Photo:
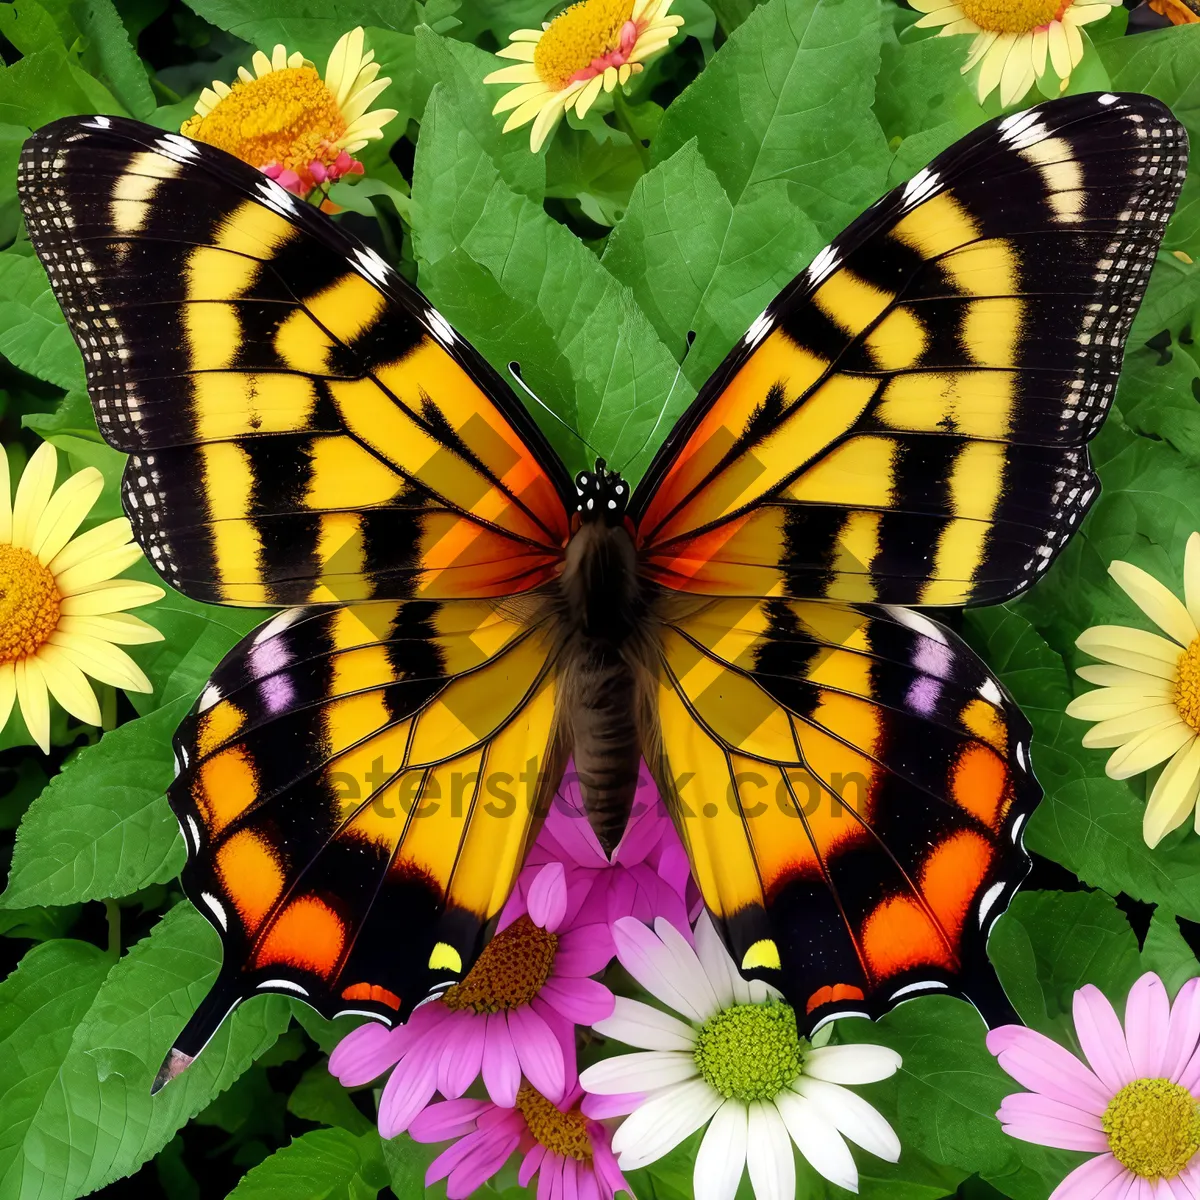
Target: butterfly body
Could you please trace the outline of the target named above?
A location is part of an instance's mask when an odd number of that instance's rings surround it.
[[[225,961],[213,989],[179,1036],[160,1083],[191,1061],[235,1004],[261,991],[299,997],[329,1016],[352,1011],[391,1024],[467,975],[495,925],[571,754],[587,819],[608,851],[622,836],[643,758],[673,818],[698,887],[739,970],[781,988],[805,1034],[836,1015],[876,1014],[923,993],[986,994],[988,933],[1029,870],[1022,832],[1041,795],[1030,761],[1031,726],[985,663],[926,610],[1005,601],[1032,585],[1064,546],[1098,492],[1087,449],[1114,398],[1125,342],[1186,173],[1187,134],[1165,106],[1147,96],[1106,93],[1052,101],[984,124],[865,211],[748,328],[671,432],[635,489],[602,464],[574,478],[509,387],[439,313],[371,250],[249,166],[187,139],[114,117],[68,118],[37,132],[23,151],[18,180],[28,230],[82,353],[100,432],[129,456],[122,493],[135,534],[166,581],[198,600],[283,610],[227,653],[174,736],[179,773],[168,794],[188,848],[184,890],[222,936]]]

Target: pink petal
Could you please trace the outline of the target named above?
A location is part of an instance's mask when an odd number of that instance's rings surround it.
[[[451,1200],[463,1200],[477,1190],[500,1170],[519,1144],[520,1136],[516,1131],[501,1131],[490,1135],[474,1147],[472,1154],[450,1173],[447,1183],[447,1197]]]
[[[1178,1082],[1200,1039],[1200,978],[1186,981],[1173,1003],[1162,1070],[1174,1082]]]
[[[623,1191],[633,1193],[623,1175],[612,1152],[607,1134],[602,1136],[594,1133],[592,1141],[593,1157],[593,1166],[599,1180],[609,1197],[618,1192]]]
[[[1002,1123],[1029,1123],[1045,1118],[1075,1124],[1092,1131],[1103,1130],[1100,1117],[1037,1093],[1026,1092],[1010,1094],[1003,1101],[997,1117]]]
[[[1077,1035],[1087,1060],[1106,1089],[1113,1094],[1137,1077],[1129,1052],[1122,1026],[1112,1005],[1098,988],[1089,984],[1076,991],[1073,1003],[1073,1014]]]
[[[665,844],[658,867],[659,875],[683,898],[691,880],[690,865],[685,851],[672,828],[670,832],[670,842]]]
[[[576,1024],[589,1026],[612,1015],[615,1005],[615,999],[611,991],[597,980],[586,978],[561,978],[552,975],[540,990],[539,997],[548,1003],[568,1020]]]
[[[436,1070],[437,1062],[436,1045],[419,1047],[406,1057],[393,1071],[384,1088],[379,1106],[378,1123],[381,1136],[391,1138],[404,1131],[420,1111],[429,1103],[436,1089]]]
[[[566,873],[562,863],[551,863],[540,869],[528,889],[526,896],[527,909],[530,917],[536,925],[551,932],[558,930],[566,914],[567,902]]]
[[[464,1010],[454,1014],[457,1019],[442,1026],[445,1036],[438,1069],[438,1090],[447,1098],[456,1098],[462,1095],[480,1073],[486,1037],[486,1019],[483,1015]]]
[[[664,827],[670,824],[655,785],[643,760],[639,769],[639,777],[631,812],[631,817],[613,856],[613,861],[628,867],[643,861],[659,844],[663,835]]]
[[[489,1101],[472,1099],[454,1099],[430,1105],[411,1122],[408,1132],[414,1140],[424,1143],[433,1143],[462,1137],[474,1129],[477,1118],[491,1106]]]
[[[1137,1077],[1156,1078],[1161,1076],[1170,1020],[1170,1002],[1164,985],[1156,974],[1148,972],[1133,985],[1126,1002],[1125,1032],[1131,1061]]]
[[[548,1152],[545,1156],[539,1170],[538,1177],[537,1200],[550,1200],[557,1186],[558,1195],[561,1195],[561,1177],[562,1157]]]
[[[1040,1117],[1033,1120],[1024,1120],[1003,1125],[1004,1131],[1014,1138],[1040,1145],[1054,1148],[1102,1153],[1108,1150],[1108,1141],[1103,1132],[1085,1129],[1077,1124]]]
[[[1050,1200],[1095,1200],[1100,1191],[1126,1174],[1125,1168],[1110,1154],[1105,1153],[1090,1160],[1071,1172],[1051,1195]]]
[[[554,974],[560,977],[585,977],[594,975],[605,969],[616,952],[611,930],[606,924],[598,923],[579,926],[561,935],[554,961]]]
[[[579,1200],[601,1200],[601,1190],[593,1168],[580,1162],[577,1173]]]
[[[518,1183],[520,1187],[527,1187],[530,1181],[537,1172],[546,1153],[546,1147],[540,1143],[535,1143],[533,1147],[525,1154],[518,1172]]]
[[[1005,1025],[996,1027],[988,1032],[985,1039],[987,1048],[993,1055],[998,1057],[1000,1053],[1010,1048],[1018,1042],[1025,1028],[1020,1025]]]
[[[1019,1034],[1010,1034],[1009,1046],[997,1055],[999,1064],[1008,1074],[1029,1090],[1040,1092],[1064,1103],[1098,1115],[1104,1113],[1112,1095],[1102,1087],[1099,1080],[1065,1049],[1034,1030],[1021,1029]],[[1005,1027],[1007,1032],[1018,1027]]]
[[[493,1102],[504,1108],[513,1108],[520,1083],[521,1070],[509,1031],[506,1013],[488,1014],[482,1063],[482,1076],[487,1091]]]
[[[646,1097],[643,1093],[605,1095],[594,1093],[587,1093],[580,1104],[582,1113],[596,1120],[603,1120],[613,1117],[629,1115],[645,1101]]]
[[[550,1100],[559,1100],[566,1091],[563,1055],[558,1039],[546,1021],[530,1007],[513,1009],[508,1014],[508,1028],[520,1067],[530,1084]]]
[[[377,1022],[371,1021],[353,1030],[341,1040],[330,1056],[328,1069],[344,1086],[354,1088],[374,1080],[395,1065],[400,1059],[406,1042],[404,1027],[392,1030]]]
[[[569,1100],[577,1099],[583,1094],[578,1082],[576,1047],[576,1028],[574,1023],[566,1019],[538,995],[531,1003],[531,1007],[546,1023],[554,1033],[559,1043],[563,1058],[564,1082],[564,1097],[559,1103],[566,1108]]]
[[[563,1200],[578,1200],[578,1181],[577,1177],[578,1167],[577,1160],[568,1157],[564,1160],[563,1175]]]

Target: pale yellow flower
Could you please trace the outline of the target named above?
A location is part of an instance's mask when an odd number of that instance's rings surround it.
[[[119,646],[162,640],[159,631],[124,611],[154,602],[165,594],[162,587],[114,577],[142,557],[126,518],[116,518],[73,538],[103,489],[102,473],[90,467],[74,474],[55,490],[57,456],[53,446],[44,442],[27,463],[12,501],[7,457],[0,449],[0,729],[6,724],[17,701],[29,732],[45,753],[50,749],[50,695],[75,718],[94,725],[102,724],[98,700],[86,676],[130,691],[151,692],[150,680]]]
[[[1065,90],[1072,70],[1081,62],[1084,48],[1080,27],[1108,16],[1122,0],[909,0],[912,7],[925,14],[916,24],[920,27],[940,27],[940,36],[969,34],[975,37],[962,70],[964,74],[978,66],[977,92],[981,102],[999,87],[1001,103],[1006,107],[1022,99],[1034,84],[1051,70],[1059,81],[1059,90]]]
[[[1124,626],[1098,626],[1087,629],[1077,640],[1078,647],[1104,663],[1078,668],[1079,676],[1101,687],[1074,699],[1065,711],[1071,716],[1096,723],[1082,738],[1088,748],[1116,748],[1105,768],[1112,779],[1126,779],[1167,762],[1149,797],[1144,818],[1144,839],[1151,848],[1188,818],[1200,797],[1200,553],[1200,533],[1193,533],[1187,543],[1184,568],[1185,603],[1143,569],[1119,560],[1110,564],[1109,573],[1136,604],[1167,636]]]
[[[530,140],[531,150],[536,153],[565,112],[573,108],[582,118],[603,90],[610,93],[642,70],[644,61],[667,46],[685,20],[669,13],[672,0],[580,0],[538,30],[520,29],[510,34],[510,44],[497,52],[499,57],[518,61],[485,77],[484,83],[518,84],[496,103],[494,114],[512,111],[504,126],[505,133],[533,121]]]
[[[378,77],[380,65],[374,61],[374,51],[363,52],[364,32],[361,26],[340,38],[330,53],[323,80],[311,62],[279,43],[270,57],[258,50],[253,57],[254,74],[242,66],[232,87],[218,80],[202,92],[193,115],[180,128],[185,136],[218,147],[259,168],[297,195],[307,196],[314,187],[348,174],[362,174],[362,165],[350,157],[370,141],[383,137],[382,128],[397,115],[396,109],[369,109],[392,80]]]

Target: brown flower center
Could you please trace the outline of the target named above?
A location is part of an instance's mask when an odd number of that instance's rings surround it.
[[[588,1120],[576,1105],[566,1112],[562,1111],[527,1082],[522,1082],[516,1101],[516,1106],[523,1116],[533,1137],[550,1151],[563,1156],[590,1163],[592,1159],[592,1146],[588,1128]]]
[[[527,1005],[538,993],[550,975],[558,945],[557,935],[540,928],[526,914],[493,937],[465,978],[445,992],[444,1002],[450,1010],[469,1009],[477,1013],[507,1011]]]
[[[0,663],[14,661],[36,653],[58,626],[62,598],[56,585],[54,575],[28,550],[8,544],[0,544]]]

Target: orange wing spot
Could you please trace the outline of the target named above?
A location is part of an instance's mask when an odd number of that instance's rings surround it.
[[[345,929],[341,920],[329,906],[315,896],[306,896],[293,901],[274,922],[255,955],[255,965],[261,967],[273,964],[282,964],[311,971],[326,978],[334,972],[345,941]]]
[[[204,714],[199,723],[197,738],[197,751],[199,757],[206,758],[242,728],[245,720],[245,714],[229,700],[220,702]]]
[[[1002,712],[983,700],[978,698],[971,701],[963,710],[960,718],[967,729],[994,748],[1002,756],[1007,752],[1007,726]]]
[[[977,743],[968,745],[962,750],[951,768],[950,789],[953,798],[958,805],[975,816],[989,828],[997,829],[1007,811],[1010,791],[1008,770],[1005,761],[987,746]]]
[[[244,828],[229,839],[216,850],[216,865],[226,891],[250,933],[255,931],[282,891],[284,874],[272,848],[259,834]]]
[[[253,761],[244,746],[236,745],[226,749],[201,764],[193,786],[193,796],[205,819],[206,826],[211,834],[217,834],[245,810],[256,799],[258,792],[258,777]]]
[[[955,962],[941,934],[917,901],[907,896],[897,896],[881,903],[864,924],[862,938],[863,950],[872,975],[877,979],[883,979],[913,968],[930,965],[953,969]]]
[[[957,945],[970,904],[983,881],[987,877],[994,855],[994,849],[983,835],[970,830],[963,830],[942,842],[931,851],[921,872],[921,887],[927,901],[945,930]]]
[[[368,1000],[377,1002],[398,1011],[401,1004],[401,998],[389,990],[377,985],[365,983],[358,983],[345,988],[341,993],[341,998],[348,1001],[361,1001]]]
[[[844,984],[831,985],[820,988],[810,996],[806,1006],[806,1013],[810,1014],[818,1008],[831,1003],[847,1000],[860,1001],[865,999],[864,992],[856,986]]]

